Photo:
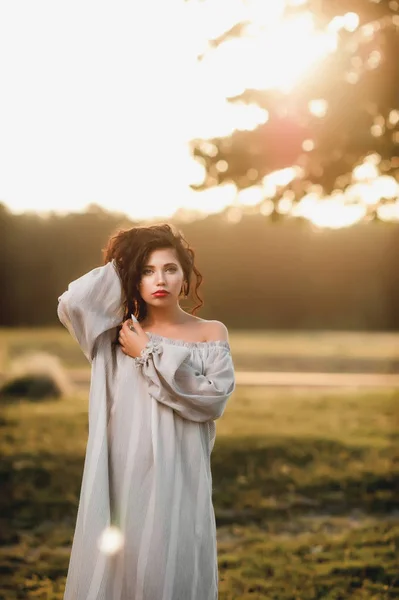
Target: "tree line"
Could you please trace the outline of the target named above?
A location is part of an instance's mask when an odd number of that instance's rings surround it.
[[[247,329],[399,330],[399,224],[375,222],[364,223],[338,230],[317,230],[308,221],[289,219],[275,222],[259,214],[246,214],[239,223],[229,223],[220,213],[189,223],[167,220],[181,230],[196,252],[197,265],[204,277],[200,292],[205,304],[196,315],[206,318],[223,320],[229,328]],[[72,281],[91,269],[102,264],[102,249],[110,235],[121,228],[128,228],[138,224],[123,215],[110,213],[94,205],[85,213],[62,216],[53,214],[45,218],[34,213],[12,214],[0,203],[0,245],[2,252],[0,266],[0,326],[51,326],[59,323],[56,312],[58,297]],[[189,299],[181,305],[188,310],[193,306]]]

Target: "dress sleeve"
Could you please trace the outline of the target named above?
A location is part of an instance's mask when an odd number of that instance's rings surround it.
[[[96,341],[102,333],[120,324],[123,318],[123,293],[121,281],[114,260],[105,265],[95,268],[69,284],[68,288],[58,299],[57,315],[59,319],[79,344],[87,359],[91,362],[94,358]]]
[[[235,389],[234,367],[228,343],[211,343],[205,350],[203,375],[189,364],[190,351],[188,347],[159,342],[150,340],[139,356],[134,359],[136,367],[141,370],[149,385],[149,394],[158,401],[170,407],[182,417],[186,419],[198,422],[205,422],[219,418],[223,413],[228,399]]]

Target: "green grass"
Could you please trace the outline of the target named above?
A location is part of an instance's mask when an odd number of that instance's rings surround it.
[[[272,392],[262,388],[237,388],[217,426],[217,439],[212,456],[213,496],[218,528],[219,600],[263,598],[281,600],[393,599],[399,597],[398,430],[398,391],[364,394],[304,393]],[[62,599],[78,502],[87,432],[87,397],[83,395],[37,404],[25,402],[2,405],[0,417],[2,462],[1,466],[0,527],[2,543],[0,547],[0,599]]]

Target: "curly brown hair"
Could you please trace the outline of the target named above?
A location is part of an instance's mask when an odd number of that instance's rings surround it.
[[[124,322],[132,313],[140,322],[147,316],[147,307],[139,292],[139,287],[142,269],[150,254],[156,249],[173,248],[176,252],[184,274],[184,284],[180,293],[188,297],[192,289],[193,273],[195,277],[195,287],[193,291],[194,299],[197,303],[190,311],[192,315],[203,305],[203,301],[198,294],[198,289],[203,279],[201,274],[194,264],[195,252],[189,245],[182,233],[168,224],[158,224],[160,225],[142,226],[134,227],[127,230],[119,230],[110,237],[106,245],[102,250],[104,265],[113,259],[121,280],[124,294]]]

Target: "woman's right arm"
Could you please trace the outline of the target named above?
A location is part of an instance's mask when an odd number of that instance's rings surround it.
[[[114,259],[105,265],[95,268],[69,284],[68,288],[58,299],[57,313],[60,321],[77,341],[89,362],[93,360],[96,342],[102,333],[121,324],[123,317],[123,289]]]

